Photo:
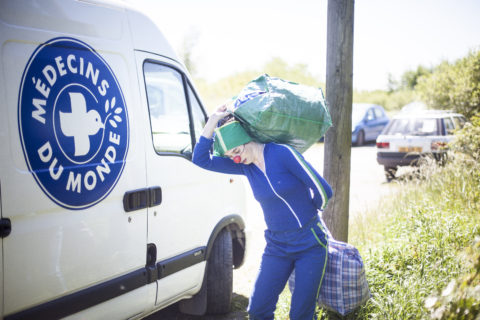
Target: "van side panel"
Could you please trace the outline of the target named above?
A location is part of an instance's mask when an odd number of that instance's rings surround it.
[[[0,238],[0,284],[2,288],[4,287],[3,266],[3,238]],[[4,294],[3,290],[0,290],[0,315],[3,315],[3,308],[4,302],[3,304],[4,298],[3,296]],[[0,181],[0,218],[3,217],[2,214],[2,203],[1,182],[1,178]],[[0,137],[1,135],[1,130],[0,132]],[[0,92],[0,96],[1,98],[1,94]]]
[[[192,85],[185,67],[180,63],[170,44],[149,18],[124,3],[107,0],[0,0],[0,208],[0,215],[11,220],[11,233],[1,240],[0,265],[0,319],[65,318],[73,319],[138,318],[183,299],[188,299],[200,291],[205,273],[208,253],[218,231],[216,226],[241,222],[245,212],[244,178],[209,172],[191,163],[191,152],[205,122],[205,113]],[[170,97],[164,119],[153,119],[147,96],[147,80],[143,68],[146,61],[168,67],[175,75],[176,92],[172,94],[171,78],[162,78],[161,95],[149,94],[150,101]],[[150,88],[155,89],[156,74],[151,74]],[[175,121],[176,111],[181,108],[183,115]],[[183,130],[174,130],[179,122]],[[165,150],[169,146],[182,148]]]
[[[2,86],[0,139],[2,143],[0,178],[2,185],[2,197],[3,215],[12,220],[12,233],[3,240],[4,266],[4,315],[10,315],[122,276],[145,267],[147,213],[146,208],[126,213],[123,207],[123,195],[129,191],[146,187],[146,178],[143,136],[137,134],[140,124],[138,94],[135,81],[134,60],[125,12],[121,10],[111,10],[79,1],[49,1],[43,9],[37,1],[2,1],[0,11],[1,68]],[[87,179],[87,174],[73,184],[60,186],[70,195],[78,193],[78,201],[82,201],[82,193],[90,188],[94,191],[111,177],[113,164],[108,165],[110,160],[123,167],[117,178],[112,180],[107,193],[97,202],[78,209],[62,206],[62,200],[48,193],[47,186],[41,182],[28,162],[24,143],[42,138],[42,132],[32,133],[26,128],[18,128],[23,119],[19,111],[19,99],[21,90],[39,79],[43,80],[37,89],[38,94],[54,87],[74,74],[81,74],[82,56],[85,82],[77,79],[72,83],[77,90],[71,90],[72,85],[64,85],[63,92],[72,91],[70,106],[55,104],[56,108],[73,109],[73,98],[81,93],[87,101],[86,112],[93,110],[84,91],[97,92],[95,98],[100,101],[100,91],[118,87],[123,96],[116,95],[116,109],[112,109],[114,103],[111,96],[108,121],[103,113],[104,105],[96,106],[102,121],[100,131],[108,128],[113,134],[100,141],[114,141],[107,154],[98,153],[98,162],[85,164],[95,168]],[[74,58],[53,52],[50,61],[36,61],[34,55],[42,49],[42,44],[57,38],[88,45],[106,66],[97,65],[92,59],[88,78],[87,48],[84,55],[78,50],[71,53]],[[44,102],[33,101],[31,96],[31,116],[44,121],[45,127],[58,120],[41,116],[52,112],[54,107],[47,98]],[[72,167],[59,161],[61,155],[45,147],[43,157],[53,168],[51,174],[60,174],[59,166],[63,165],[65,175]],[[155,295],[149,297],[143,296],[144,304],[129,307],[133,315],[154,304]],[[42,66],[34,78],[22,79],[29,66],[33,68],[35,63]],[[108,77],[109,85],[102,87],[103,70],[109,69],[113,75]],[[126,128],[128,135],[115,134],[115,126]],[[115,157],[127,148],[125,159]],[[55,141],[45,136],[45,141],[53,145]],[[92,151],[94,139],[85,149]],[[69,135],[63,126],[63,130],[65,142]],[[72,135],[72,145],[78,146]],[[97,76],[96,86],[91,85]],[[57,80],[53,81],[53,69]],[[112,150],[117,144],[122,147]],[[45,113],[39,112],[41,106]]]

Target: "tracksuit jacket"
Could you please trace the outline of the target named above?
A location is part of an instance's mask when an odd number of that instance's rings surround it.
[[[201,136],[194,149],[193,162],[197,165],[208,170],[231,174],[241,174],[246,176],[253,191],[253,195],[262,207],[267,228],[265,235],[267,245],[263,255],[259,273],[251,296],[248,310],[251,319],[273,319],[278,296],[283,290],[290,274],[295,268],[295,288],[292,296],[290,320],[314,319],[316,303],[327,260],[327,238],[318,216],[318,210],[323,210],[332,194],[331,187],[296,150],[289,146],[273,143],[266,143],[264,149],[265,173],[254,164],[236,164],[231,159],[213,156],[210,152],[213,140]]]

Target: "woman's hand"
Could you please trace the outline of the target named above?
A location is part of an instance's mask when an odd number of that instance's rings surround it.
[[[226,104],[223,105],[219,106],[216,111],[212,114],[211,115],[209,119],[212,118],[216,119],[217,124],[221,119],[222,119],[231,113],[227,110],[227,108]]]
[[[206,137],[207,139],[211,139],[214,131],[217,126],[218,122],[225,117],[230,114],[230,110],[229,112],[226,104],[224,104],[217,108],[216,111],[211,114],[206,124],[202,133],[202,136]]]
[[[211,115],[218,118],[218,120],[220,120],[224,118],[230,114],[230,111],[227,110],[227,105],[225,104],[217,108],[217,110]]]

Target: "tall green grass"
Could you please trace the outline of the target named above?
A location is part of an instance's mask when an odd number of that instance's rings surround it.
[[[425,307],[425,300],[433,293],[445,287],[451,280],[468,271],[470,267],[462,262],[462,250],[472,244],[473,239],[480,234],[479,222],[480,202],[480,165],[457,153],[455,159],[442,168],[431,161],[427,161],[412,179],[407,179],[394,197],[384,200],[376,210],[367,214],[367,218],[362,221],[353,221],[350,227],[350,242],[358,247],[363,256],[367,274],[373,297],[358,313],[358,319],[430,319],[430,312]]]
[[[472,243],[475,237],[480,235],[480,164],[468,157],[456,153],[454,159],[444,166],[440,166],[429,160],[417,171],[394,182],[399,184],[397,192],[390,197],[383,199],[376,208],[350,221],[349,242],[358,248],[364,260],[368,282],[372,293],[372,298],[351,317],[355,319],[399,319],[431,319],[431,311],[424,306],[427,298],[445,288],[451,280],[457,278],[471,270],[472,266],[466,263],[462,251]],[[275,319],[288,319],[290,294],[287,288],[279,299]],[[318,319],[337,319],[320,310]]]

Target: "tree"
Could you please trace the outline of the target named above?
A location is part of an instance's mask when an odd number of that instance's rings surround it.
[[[334,191],[334,195],[324,213],[325,222],[336,239],[347,242],[348,238],[349,199],[350,179],[351,139],[352,111],[353,81],[353,52],[354,0],[328,0],[327,43],[326,97],[333,124],[325,136],[324,165],[324,172],[326,180],[330,183]]]
[[[463,114],[469,118],[480,111],[480,50],[470,52],[467,56],[459,60],[452,64],[446,61],[437,66],[432,73],[420,78],[416,87],[423,99],[429,107],[437,109],[450,109]]]
[[[431,72],[431,70],[427,68],[420,65],[421,66],[418,66],[416,70],[411,70],[404,72],[401,78],[401,88],[403,89],[407,89],[411,90],[415,89],[415,88],[418,83],[419,78],[429,75]]]
[[[200,35],[200,31],[198,29],[191,27],[187,32],[183,39],[182,45],[179,50],[179,54],[181,58],[184,62],[185,66],[191,75],[195,75],[196,71],[197,71],[193,56],[195,46],[197,46]]]

